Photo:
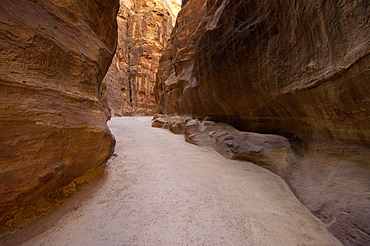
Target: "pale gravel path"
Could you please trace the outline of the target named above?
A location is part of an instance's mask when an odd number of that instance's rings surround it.
[[[83,203],[79,208],[68,213],[52,228],[23,245],[67,246],[94,245],[98,246],[147,245],[262,245],[270,246],[281,245],[287,246],[308,245],[328,246],[341,245],[307,209],[299,203],[282,179],[268,171],[249,163],[228,160],[208,148],[200,147],[186,143],[182,135],[175,135],[164,129],[150,128],[150,117],[130,118],[115,118],[108,123],[117,140],[116,152],[119,156],[107,164],[107,181],[93,197]]]

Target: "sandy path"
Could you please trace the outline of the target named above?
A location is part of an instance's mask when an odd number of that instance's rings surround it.
[[[284,182],[277,176],[266,170],[246,162],[230,161],[208,148],[194,146],[185,142],[183,136],[173,134],[166,130],[150,127],[150,117],[138,118],[114,118],[109,124],[117,140],[116,152],[119,156],[108,163],[106,183],[89,199],[78,208],[69,212],[52,228],[22,245],[43,245],[47,246],[80,245],[202,245],[321,245],[341,245],[325,228],[293,195]]]

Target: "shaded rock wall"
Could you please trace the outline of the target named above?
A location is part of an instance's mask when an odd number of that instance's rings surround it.
[[[114,146],[114,139],[106,124],[107,117],[102,106],[103,93],[101,82],[111,62],[116,46],[117,31],[116,18],[118,7],[118,1],[88,0],[55,1],[43,0],[31,1],[25,0],[2,0],[0,4],[0,123],[0,224],[11,228],[15,220],[21,220],[25,217],[31,217],[42,213],[46,205],[41,207],[39,211],[27,211],[41,197],[47,196],[51,200],[56,201],[68,191],[61,189],[73,181],[72,190],[76,190],[77,186],[103,173],[105,163],[112,153]]]
[[[105,84],[107,93],[107,100],[112,116],[139,115],[153,115],[156,105],[154,94],[155,76],[161,54],[168,41],[175,19],[180,7],[177,3],[171,0],[121,0],[119,13],[117,18],[118,26],[118,43],[117,50],[107,74],[103,82]]]
[[[240,130],[282,135],[288,138],[299,159],[294,169],[285,178],[296,195],[310,210],[327,223],[329,229],[347,245],[366,245],[370,240],[370,208],[368,204],[370,187],[370,130],[370,57],[370,5],[368,1],[298,1],[286,0],[282,1],[252,0],[245,1],[227,0],[212,0],[204,1],[192,0],[183,5],[169,44],[162,57],[158,71],[155,93],[159,104],[158,112],[171,115],[186,115],[201,118],[208,116],[210,120],[228,123]]]

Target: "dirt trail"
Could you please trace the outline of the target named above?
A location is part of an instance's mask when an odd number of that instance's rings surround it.
[[[119,156],[108,162],[107,169],[107,179],[104,185],[89,199],[83,202],[81,206],[69,212],[51,229],[22,245],[68,246],[93,245],[115,246],[128,245],[272,245],[296,246],[301,245],[341,245],[309,211],[297,200],[284,182],[276,175],[251,163],[227,160],[209,148],[199,147],[186,143],[183,136],[173,134],[164,129],[150,128],[150,117],[115,118],[108,123],[117,140],[116,152]]]

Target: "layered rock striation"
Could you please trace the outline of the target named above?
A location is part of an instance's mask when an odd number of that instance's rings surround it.
[[[116,16],[118,9],[118,1],[86,0],[54,1],[44,0],[31,1],[24,0],[2,0],[0,4],[0,114],[0,217],[1,231],[14,230],[15,221],[20,221],[24,219],[39,215],[67,194],[75,190],[82,184],[97,177],[103,173],[105,164],[113,152],[115,140],[106,124],[107,116],[103,108],[104,93],[101,82],[111,62],[116,46],[117,33]]]
[[[213,121],[228,123],[239,130],[280,135],[288,139],[295,155],[292,166],[283,176],[297,196],[311,211],[325,222],[330,230],[347,245],[366,245],[370,240],[370,209],[369,204],[370,178],[370,112],[370,11],[370,4],[366,1],[318,1],[210,0],[206,1],[192,0],[183,4],[169,44],[160,61],[155,91],[159,112],[168,115],[184,115],[202,119],[207,116]]]
[[[107,74],[103,82],[107,92],[107,100],[112,116],[145,115],[153,115],[156,105],[154,94],[155,78],[161,54],[168,41],[175,20],[180,7],[175,1],[169,0],[120,0],[120,8],[117,19],[118,25],[118,43],[117,50]]]

